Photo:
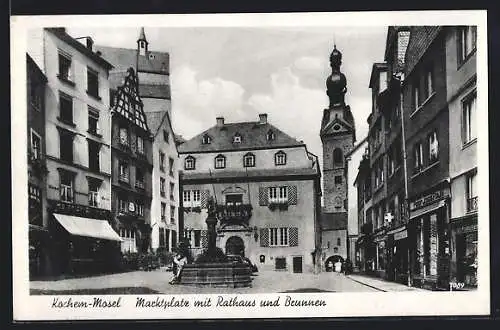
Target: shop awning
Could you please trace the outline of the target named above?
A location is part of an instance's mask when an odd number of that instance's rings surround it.
[[[445,206],[445,202],[446,201],[442,200],[437,203],[418,209],[414,211],[410,212],[410,219],[413,219],[421,216],[425,214],[436,210],[440,208]]]
[[[54,214],[55,217],[60,224],[71,234],[77,236],[91,237],[93,238],[117,241],[122,241],[118,234],[114,231],[107,221],[73,216],[58,214]]]

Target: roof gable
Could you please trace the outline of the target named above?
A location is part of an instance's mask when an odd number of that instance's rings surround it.
[[[114,47],[98,46],[96,44],[95,48],[101,52],[101,56],[111,63],[119,71],[124,71],[129,67],[138,65],[137,71],[142,72],[146,72],[162,74],[170,74],[169,59],[169,53],[167,52],[152,51],[148,50],[147,54],[143,56],[138,56],[137,49],[119,48]]]
[[[148,132],[149,130],[143,109],[143,105],[138,92],[138,79],[133,69],[129,67],[123,85],[117,87],[114,104],[112,112],[118,114],[132,122],[137,126]]]
[[[242,122],[240,123],[229,123],[222,126],[214,126],[181,144],[178,151],[182,153],[199,152],[208,152],[251,149],[271,148],[275,148],[297,146],[305,145],[293,138],[269,123],[249,122]],[[203,145],[202,140],[205,135],[211,136],[211,142]],[[241,137],[241,142],[234,144],[233,139],[237,132]],[[274,132],[274,139],[268,139],[268,131]]]
[[[326,125],[323,129],[321,134],[324,135],[331,135],[342,134],[350,133],[354,132],[352,126],[345,121],[337,117],[332,121]]]

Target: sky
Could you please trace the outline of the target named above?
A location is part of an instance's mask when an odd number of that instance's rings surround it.
[[[188,139],[215,125],[216,117],[223,116],[226,122],[257,121],[259,113],[267,113],[269,122],[293,137],[306,143],[308,150],[321,157],[321,142],[319,133],[323,110],[328,106],[325,82],[330,73],[329,56],[335,44],[343,54],[341,71],[347,76],[346,103],[350,105],[355,119],[358,142],[366,136],[368,126],[366,120],[371,110],[371,92],[368,86],[373,62],[383,62],[387,27],[345,27],[326,26],[322,27],[261,27],[230,27],[177,27],[145,28],[150,50],[170,52],[172,102],[172,116],[174,132]],[[113,28],[68,28],[67,32],[74,37],[91,36],[96,45],[129,48],[136,48],[140,27],[132,28],[127,27]]]

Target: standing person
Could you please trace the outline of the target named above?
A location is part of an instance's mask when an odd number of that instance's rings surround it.
[[[334,265],[335,269],[335,272],[340,274],[340,273],[342,269],[342,263],[339,258],[335,263]]]
[[[185,264],[187,263],[187,257],[182,254],[179,252],[177,252],[173,260],[175,266],[173,272],[174,272],[174,276],[173,277],[169,283],[172,284],[176,284],[180,282],[180,277]]]

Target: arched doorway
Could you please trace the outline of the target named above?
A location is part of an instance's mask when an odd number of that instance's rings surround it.
[[[335,263],[336,263],[339,259],[342,264],[344,261],[344,260],[341,256],[337,255],[333,255],[333,256],[328,257],[325,262],[325,268],[327,271],[331,271],[333,270],[332,268]]]
[[[244,243],[243,241],[240,237],[236,236],[231,236],[226,242],[226,244],[225,249],[226,249],[225,253],[229,255],[231,254],[234,255],[238,255],[243,256],[246,254],[244,253],[245,249]]]

